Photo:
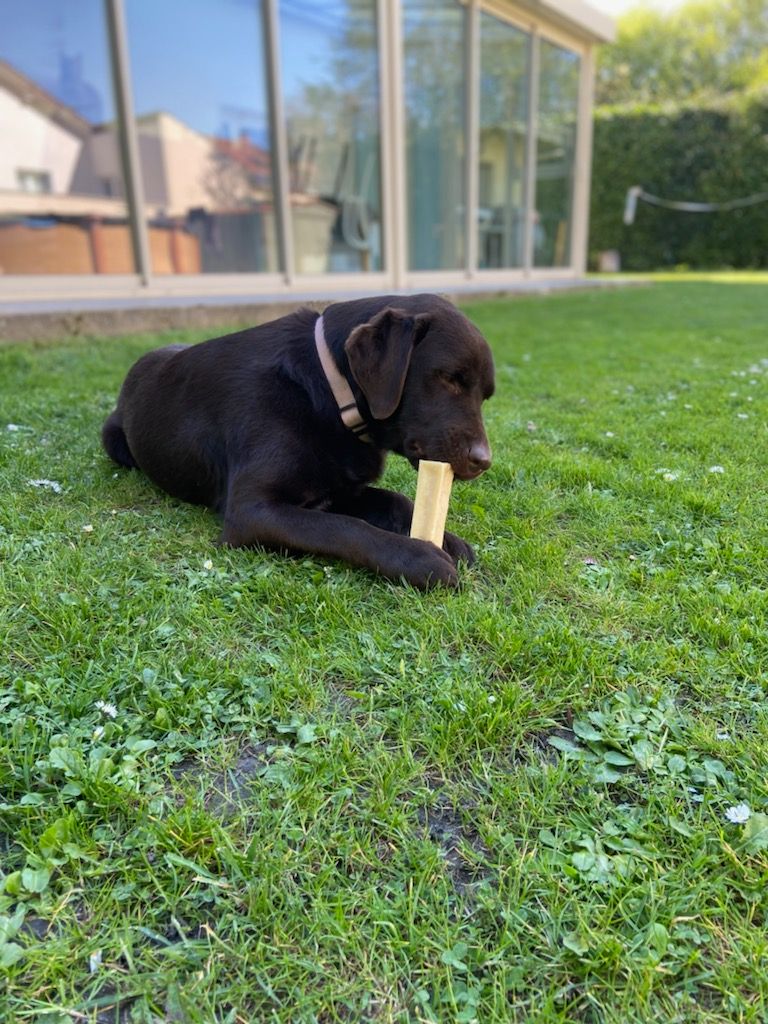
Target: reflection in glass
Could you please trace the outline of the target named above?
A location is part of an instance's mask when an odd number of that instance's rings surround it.
[[[524,247],[526,195],[526,158],[529,127],[528,120],[530,48],[530,36],[485,12],[480,13],[480,129],[479,154],[478,264],[479,268],[500,268],[521,267],[524,262]]]
[[[259,0],[126,0],[127,27],[139,149],[152,268],[155,273],[250,272],[278,270],[262,24]]]
[[[409,265],[415,270],[461,269],[465,260],[465,168],[465,79],[464,60],[465,16],[464,5],[457,0],[403,0],[403,11],[406,135]]]
[[[282,84],[286,114],[290,173],[291,221],[295,266],[298,273],[378,271],[382,264],[379,73],[375,0],[283,0],[279,3]]]
[[[534,225],[534,265],[547,267],[569,265],[572,218],[579,77],[579,55],[542,40],[540,54],[539,97]]]
[[[19,0],[0,0],[0,122],[3,136],[0,145],[0,274],[53,274],[133,273],[134,265],[131,237],[127,221],[109,64],[108,41],[103,4],[71,0],[38,0],[33,4]]]

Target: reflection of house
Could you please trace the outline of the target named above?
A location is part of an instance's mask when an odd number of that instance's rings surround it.
[[[132,272],[133,262],[123,200],[115,197],[111,174],[117,160],[105,159],[107,147],[92,145],[98,134],[85,119],[6,63],[0,60],[0,121],[11,144],[0,147],[0,273],[47,272],[87,273],[92,272]]]
[[[4,61],[0,61],[0,118],[6,143],[0,150],[0,193],[15,190],[49,193],[61,196],[78,194],[91,197],[108,197],[114,195],[114,179],[118,156],[105,160],[105,148],[92,145],[100,131],[82,117]],[[4,213],[10,209],[9,196],[2,196],[0,212]],[[75,212],[77,208],[65,205],[58,208],[65,212]],[[116,212],[118,208],[113,204],[103,209]]]
[[[0,60],[0,120],[13,144],[0,149],[0,273],[49,272],[82,273],[130,273],[134,266],[123,186],[119,148],[113,125],[93,125],[9,65]],[[231,141],[203,135],[166,112],[156,112],[136,119],[150,248],[156,273],[238,269],[238,247],[249,254],[242,264],[249,266],[254,245],[266,250],[275,249],[274,220],[269,192],[263,186],[269,179],[269,153],[246,138]],[[226,252],[229,266],[220,267],[222,250]]]

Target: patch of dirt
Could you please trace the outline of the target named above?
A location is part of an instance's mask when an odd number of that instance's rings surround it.
[[[270,744],[263,742],[246,746],[239,755],[235,763],[223,771],[212,773],[204,770],[197,759],[188,759],[175,766],[172,773],[175,780],[181,783],[191,780],[203,785],[205,790],[203,801],[205,809],[211,813],[223,816],[233,812],[243,803],[248,791],[266,766],[273,763],[274,759],[269,752]],[[179,804],[184,802],[184,795],[179,793]]]
[[[360,698],[350,694],[347,689],[358,689],[356,685],[343,679],[331,679],[326,684],[328,695],[326,706],[326,711],[330,714],[341,718],[355,721],[360,719],[368,714]]]
[[[556,763],[560,757],[560,753],[549,741],[550,737],[557,737],[578,746],[579,741],[572,729],[567,726],[560,726],[537,733],[531,734],[528,738],[530,742],[530,748],[542,761],[552,764]],[[573,716],[569,716],[571,721]]]
[[[464,895],[482,880],[489,877],[491,873],[488,863],[491,853],[473,827],[465,823],[461,813],[445,793],[438,792],[437,798],[432,805],[417,808],[416,816],[427,838],[438,846],[443,854],[448,873],[457,892]],[[462,805],[468,807],[474,806],[470,801]]]
[[[249,790],[265,767],[273,761],[267,743],[260,743],[245,748],[233,766],[211,777],[204,799],[204,806],[209,812],[223,816],[234,811],[241,805]]]

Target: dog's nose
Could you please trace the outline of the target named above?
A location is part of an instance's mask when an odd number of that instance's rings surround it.
[[[481,441],[472,443],[468,453],[468,457],[470,464],[478,473],[486,471],[491,466],[491,452],[490,447],[487,441]]]

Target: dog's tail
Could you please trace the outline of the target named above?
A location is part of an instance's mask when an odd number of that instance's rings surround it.
[[[128,468],[136,468],[137,464],[131,452],[122,426],[120,417],[116,409],[104,423],[102,430],[102,442],[107,454],[117,463]]]

